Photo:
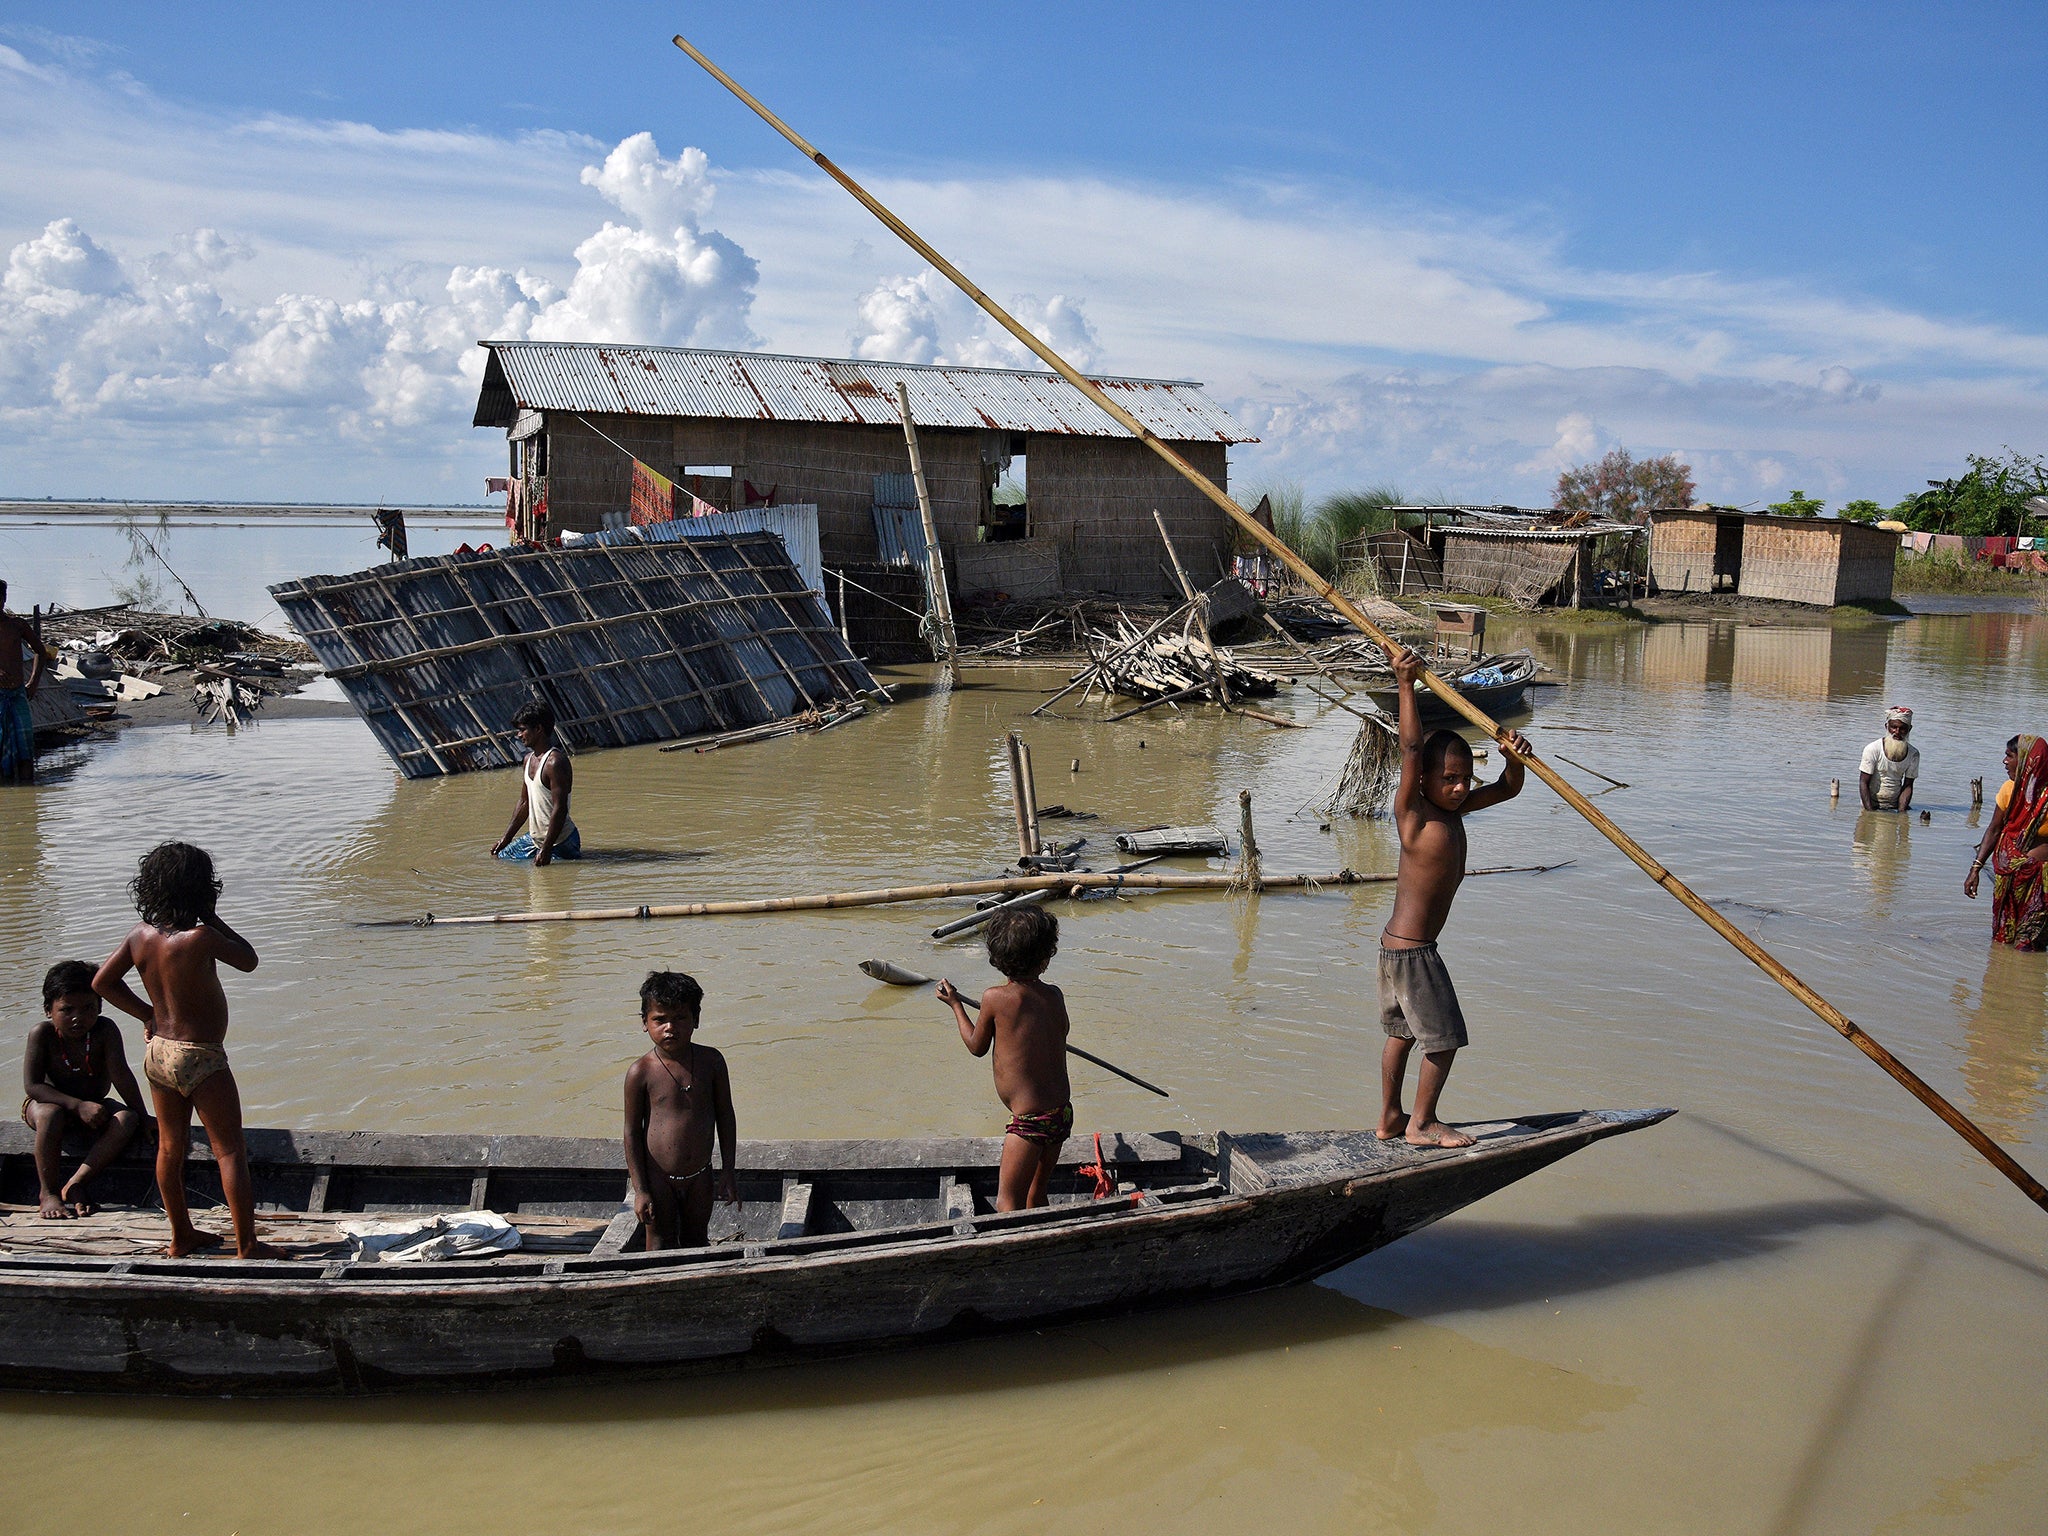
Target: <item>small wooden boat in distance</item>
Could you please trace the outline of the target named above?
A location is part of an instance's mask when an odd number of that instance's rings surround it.
[[[999,1138],[742,1143],[739,1211],[721,1206],[709,1247],[640,1253],[616,1139],[249,1131],[263,1235],[290,1255],[282,1261],[160,1257],[164,1218],[139,1206],[154,1193],[150,1161],[138,1150],[96,1180],[96,1198],[138,1204],[67,1222],[38,1219],[29,1127],[0,1126],[0,1194],[13,1204],[0,1229],[0,1387],[143,1393],[353,1394],[658,1374],[824,1355],[1098,1316],[1307,1280],[1393,1241],[1602,1138],[1647,1127],[1671,1110],[1547,1114],[1464,1127],[1479,1139],[1469,1150],[1426,1150],[1379,1142],[1370,1132],[1102,1133],[1099,1145],[1116,1193],[1093,1195],[1094,1138],[1076,1136],[1064,1149],[1048,1208],[993,1213]],[[386,1263],[355,1257],[341,1220],[495,1210],[520,1230],[518,1251],[442,1262]],[[189,1178],[203,1226],[221,1230],[217,1172],[197,1134]]]
[[[1483,665],[1467,666],[1462,673],[1443,673],[1462,696],[1479,709],[1496,719],[1520,705],[1539,668],[1534,658],[1525,651],[1509,655],[1487,658]],[[1416,688],[1420,717],[1427,724],[1462,723],[1462,717],[1437,695],[1418,683]],[[1371,697],[1390,715],[1398,709],[1398,691],[1392,686],[1371,688]],[[1490,675],[1498,671],[1501,681],[1481,683],[1468,682],[1469,677]]]

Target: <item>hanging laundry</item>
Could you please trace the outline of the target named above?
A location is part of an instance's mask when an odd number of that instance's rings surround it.
[[[677,516],[678,489],[674,482],[635,458],[633,465],[630,500],[630,523],[635,526],[644,526],[671,521]]]

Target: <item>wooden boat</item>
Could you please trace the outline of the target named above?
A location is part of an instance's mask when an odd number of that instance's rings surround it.
[[[1524,695],[1536,676],[1537,664],[1528,652],[1491,657],[1456,674],[1443,674],[1462,696],[1496,720],[1522,703]],[[1459,723],[1463,719],[1437,695],[1418,683],[1416,687],[1421,720],[1429,724]],[[1397,710],[1398,690],[1392,685],[1370,690],[1372,697],[1390,714]],[[1466,684],[1463,678],[1496,666],[1506,675],[1502,682],[1480,685]]]
[[[1374,1250],[1602,1138],[1656,1124],[1671,1110],[1547,1114],[1469,1127],[1478,1144],[1455,1152],[1381,1143],[1370,1132],[1102,1133],[1099,1145],[1116,1193],[1094,1197],[1092,1136],[1066,1144],[1048,1208],[992,1213],[999,1138],[742,1143],[738,1215],[721,1206],[709,1247],[638,1253],[617,1140],[255,1131],[248,1133],[262,1229],[287,1259],[161,1258],[165,1221],[140,1205],[152,1193],[151,1163],[138,1151],[100,1175],[99,1197],[137,1205],[60,1223],[36,1216],[30,1130],[0,1127],[0,1193],[13,1203],[0,1232],[0,1386],[137,1393],[352,1394],[680,1372],[838,1353],[1097,1316],[1306,1280]],[[518,1252],[436,1263],[387,1263],[353,1257],[342,1219],[472,1209],[499,1211],[521,1232]],[[190,1176],[196,1210],[218,1199],[218,1174],[197,1134]],[[199,1212],[203,1227],[226,1230],[218,1208]]]

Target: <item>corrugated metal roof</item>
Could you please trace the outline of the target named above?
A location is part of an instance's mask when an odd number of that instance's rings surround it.
[[[1647,531],[1643,525],[1609,522],[1592,522],[1568,529],[1532,527],[1492,527],[1463,524],[1443,524],[1430,531],[1449,537],[1528,542],[1576,542],[1589,537],[1602,537],[1618,534],[1641,535]]]
[[[786,504],[768,507],[754,507],[590,534],[564,535],[564,546],[586,541],[607,546],[636,542],[660,542],[686,538],[714,538],[764,531],[779,536],[809,590],[822,596],[824,581],[817,505]]]
[[[1050,373],[609,344],[483,341],[489,357],[474,419],[476,426],[510,427],[520,409],[897,426],[896,383],[908,385],[913,416],[921,428],[980,428],[1027,433],[1127,437],[1125,430],[1058,376]],[[1102,377],[1095,382],[1143,424],[1168,441],[1256,442],[1193,381]]]

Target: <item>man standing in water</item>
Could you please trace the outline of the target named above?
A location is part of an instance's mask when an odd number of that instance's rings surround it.
[[[6,582],[0,579],[0,782],[29,783],[34,780],[35,762],[34,728],[30,702],[38,689],[45,668],[55,659],[41,644],[29,623],[5,610]],[[30,657],[24,677],[24,651]]]
[[[1467,841],[1463,817],[1517,796],[1526,776],[1520,756],[1532,750],[1520,732],[1506,732],[1502,778],[1474,790],[1472,747],[1454,731],[1440,728],[1424,738],[1415,686],[1424,665],[1415,651],[1402,649],[1392,659],[1398,697],[1401,772],[1394,800],[1400,850],[1393,912],[1380,940],[1378,990],[1385,1041],[1382,1062],[1383,1106],[1377,1133],[1383,1142],[1399,1138],[1414,1146],[1453,1148],[1471,1146],[1475,1139],[1440,1122],[1437,1104],[1457,1051],[1468,1043],[1466,1022],[1436,942],[1466,871]],[[1401,1109],[1407,1058],[1418,1042],[1424,1051],[1412,1116]]]
[[[557,858],[572,860],[581,857],[580,833],[570,818],[569,806],[573,785],[573,768],[555,738],[555,715],[549,704],[536,700],[520,708],[512,722],[527,753],[522,770],[522,793],[508,829],[491,851],[500,858],[517,860],[530,859],[544,867]]]
[[[1859,793],[1863,809],[1890,811],[1905,814],[1909,809],[1920,766],[1920,753],[1909,742],[1913,717],[1911,708],[1896,706],[1887,709],[1884,735],[1866,746],[1862,755],[1859,776]]]

